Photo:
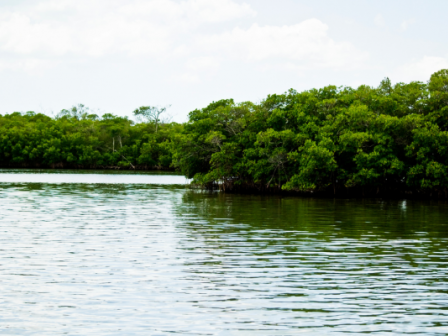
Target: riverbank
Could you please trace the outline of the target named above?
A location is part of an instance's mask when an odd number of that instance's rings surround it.
[[[359,187],[345,188],[342,186],[327,188],[328,189],[314,191],[314,190],[305,191],[297,190],[286,190],[279,187],[272,187],[268,189],[262,186],[257,186],[253,184],[249,185],[240,185],[224,188],[222,184],[217,183],[204,185],[194,183],[193,180],[191,188],[213,191],[217,191],[228,194],[255,195],[278,195],[296,197],[318,198],[351,199],[382,199],[397,200],[410,199],[418,200],[433,199],[448,200],[448,191],[446,188],[442,189],[435,189],[429,190],[419,189],[410,189],[403,185],[403,189],[389,188],[373,188]]]
[[[127,171],[125,170],[133,171],[131,170],[144,171],[159,171],[174,172],[177,171],[173,168],[168,167],[152,166],[145,165],[125,166],[114,166],[92,165],[84,165],[74,164],[60,163],[44,164],[32,163],[34,164],[26,163],[16,164],[0,165],[0,169],[55,169],[78,170],[122,170]]]

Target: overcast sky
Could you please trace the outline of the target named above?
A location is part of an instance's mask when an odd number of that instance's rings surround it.
[[[130,116],[133,109],[143,105],[172,105],[169,111],[176,121],[185,121],[190,110],[203,107],[214,100],[233,98],[237,101],[259,101],[271,93],[281,93],[291,88],[301,91],[330,84],[353,86],[364,84],[375,86],[386,76],[394,82],[418,80],[427,81],[431,73],[448,67],[448,1],[444,0],[390,0],[386,1],[348,0],[245,0],[2,0],[0,6],[0,113],[32,110],[49,114],[82,102],[98,112]]]

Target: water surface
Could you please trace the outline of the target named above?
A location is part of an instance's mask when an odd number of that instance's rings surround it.
[[[0,183],[55,183],[98,184],[147,184],[170,185],[174,184],[183,185],[188,184],[189,180],[182,176],[177,175],[173,173],[158,171],[150,172],[127,170],[61,170],[39,169],[0,169]]]
[[[192,191],[178,183],[147,184],[123,183],[73,183],[72,177],[63,183],[13,183],[14,177],[0,185],[0,335],[351,335],[444,335],[448,333],[448,232],[446,203],[401,201],[312,199],[223,194]],[[114,180],[120,173],[103,178]]]

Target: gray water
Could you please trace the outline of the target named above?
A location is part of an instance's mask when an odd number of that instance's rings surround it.
[[[294,197],[231,195],[196,191],[185,188],[185,178],[166,174],[156,175],[88,171],[83,174],[53,174],[49,171],[40,171],[38,183],[29,171],[0,171],[0,335],[348,335],[448,335],[448,208],[446,202],[309,199]],[[129,184],[122,180],[123,176],[130,179]]]

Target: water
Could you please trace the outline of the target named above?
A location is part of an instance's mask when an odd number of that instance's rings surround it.
[[[93,180],[112,183],[54,183],[57,174],[39,175],[42,183],[23,183],[23,175],[16,184],[13,177],[25,174],[33,181],[30,172],[22,171],[18,174],[2,171],[0,187],[0,335],[365,335],[448,335],[448,208],[446,203],[405,201],[307,199],[209,193],[190,190],[183,185],[186,179],[164,174],[169,180],[151,180],[153,184],[117,183],[123,173],[100,175],[93,171]],[[79,175],[65,176],[68,182],[77,182]]]
[[[0,183],[63,183],[86,184],[147,184],[170,185],[176,184],[183,185],[190,181],[183,176],[179,176],[168,172],[151,172],[133,171],[89,170],[40,170],[18,169],[0,169]]]

